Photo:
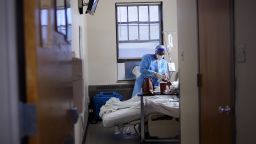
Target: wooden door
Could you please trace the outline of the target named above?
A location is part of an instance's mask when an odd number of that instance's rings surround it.
[[[234,58],[233,35],[233,0],[198,0],[199,47],[199,67],[201,81],[199,90],[200,94],[200,144],[229,144],[234,143],[234,72]]]
[[[36,117],[37,121],[36,125],[37,129],[36,133],[28,138],[28,144],[62,144],[72,140],[73,131],[72,122],[70,117],[68,111],[73,105],[72,88],[72,60],[71,47],[66,41],[64,35],[56,32],[54,18],[54,4],[52,0],[24,0],[21,6],[23,6],[22,12],[23,32],[19,38],[24,40],[25,76],[26,102],[35,105],[37,113]],[[42,14],[42,10],[44,10],[44,14],[48,21],[43,23],[40,20],[40,15]]]

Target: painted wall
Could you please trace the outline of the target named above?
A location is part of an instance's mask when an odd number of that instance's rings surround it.
[[[198,62],[197,57],[198,57],[197,53],[198,49],[197,36],[197,6],[196,0],[177,0],[178,18],[178,33],[179,55],[180,78],[181,102],[180,100],[181,120],[181,144],[199,144],[199,123],[198,94],[198,90],[196,80],[196,75],[198,72]]]
[[[256,34],[256,17],[255,15],[256,11],[255,7],[256,1],[250,0],[235,0],[235,40],[237,60],[236,65],[236,78],[237,82],[236,93],[236,115],[237,137],[236,135],[237,144],[255,144],[256,142],[255,132],[256,126],[255,122],[256,120],[255,106],[256,98],[255,92],[256,86],[255,84],[256,80],[256,63],[255,65],[256,59],[255,60],[256,52],[256,40],[255,42]],[[241,53],[244,49],[246,54],[244,63],[241,61],[243,58]]]
[[[78,1],[75,1],[71,0],[72,21],[72,49],[74,53],[74,57],[77,57],[82,59],[83,61],[83,68],[85,92],[85,101],[87,104],[88,100],[88,85],[89,81],[88,68],[88,36],[87,15],[84,14],[80,15],[78,11]],[[79,26],[80,28],[80,38],[79,35]]]
[[[88,50],[89,56],[88,54],[89,70],[89,85],[113,84],[117,82],[117,73],[116,50],[116,38],[115,15],[115,2],[141,2],[141,0],[113,0],[109,1],[105,0],[101,0],[98,4],[96,12],[94,16],[88,16],[88,46]],[[164,32],[177,32],[177,19],[176,0],[163,0],[163,8],[164,28]],[[177,56],[173,58],[177,64]],[[177,52],[177,48],[176,48],[172,50]],[[177,47],[177,42],[175,41],[176,46]],[[153,0],[146,0],[149,1],[155,1]],[[176,40],[177,36],[175,39]]]
[[[88,44],[87,37],[88,33],[87,24],[87,15],[84,14],[80,15],[78,11],[78,1],[76,0],[70,0],[71,4],[72,22],[72,41],[71,45],[72,45],[73,56],[79,58],[81,58],[83,63],[83,69],[84,89],[84,112],[79,115],[85,118],[84,119],[83,123],[85,124],[84,127],[85,128],[87,123],[88,117],[88,109],[87,109],[89,101],[88,90],[89,77],[88,76]],[[82,125],[82,121],[79,119],[75,126],[75,142],[76,144],[80,144],[82,140],[83,129]],[[79,35],[79,26],[80,28],[80,38]]]

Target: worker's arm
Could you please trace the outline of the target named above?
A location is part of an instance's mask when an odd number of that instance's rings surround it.
[[[149,55],[147,55],[143,56],[143,57],[140,64],[140,69],[141,75],[142,73],[145,77],[156,76],[157,73],[155,71],[151,70],[150,71],[150,67],[151,59]]]

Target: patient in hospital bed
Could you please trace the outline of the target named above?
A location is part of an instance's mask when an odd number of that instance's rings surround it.
[[[108,100],[104,106],[102,106],[99,114],[103,121],[103,127],[121,126],[140,119],[140,98],[139,96],[135,96],[130,99],[125,101],[120,101],[120,100],[116,98],[112,98]],[[155,95],[157,96],[145,97],[144,98],[144,105],[145,115],[147,115],[151,113],[160,113],[171,116],[177,118],[179,117],[179,105],[178,98],[173,96],[159,96]]]
[[[105,105],[101,107],[100,112],[99,114],[102,119],[102,123],[104,127],[115,127],[116,130],[115,133],[119,133],[127,128],[130,129],[130,133],[138,132],[138,127],[140,123],[141,110],[140,107],[140,98],[139,96],[135,96],[130,99],[125,101],[120,101],[120,100],[116,98],[112,98],[107,101]],[[163,96],[157,95],[153,96],[147,97],[143,97],[144,99],[144,108],[145,120],[148,121],[148,117],[152,115],[157,114],[166,115],[171,117],[176,120],[180,119],[179,118],[179,101],[177,97],[168,95]],[[177,121],[175,121],[175,130],[171,130],[167,132],[169,135],[173,133],[173,137],[174,135],[175,137],[178,132],[176,131],[179,126],[177,125]],[[171,129],[174,125],[170,125]],[[173,122],[170,123],[173,124]],[[167,127],[169,123],[168,122]],[[137,130],[136,128],[137,125]]]
[[[103,126],[106,127],[114,127],[121,128],[129,126],[134,126],[134,127],[140,123],[141,110],[140,107],[140,96],[134,96],[130,99],[125,101],[120,101],[119,99],[115,98],[114,97],[108,100],[105,105],[101,107],[99,115],[102,119]],[[147,119],[150,115],[155,114],[167,115],[175,119],[179,119],[179,98],[173,95],[154,95],[156,96],[144,97],[143,96],[144,106],[144,112],[146,122],[148,120]],[[178,87],[178,81],[174,81],[173,83],[173,87],[174,89]],[[160,88],[156,88],[156,90],[159,89]]]

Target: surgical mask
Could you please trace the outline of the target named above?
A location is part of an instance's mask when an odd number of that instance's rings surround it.
[[[157,60],[160,60],[164,58],[164,55],[158,55],[157,53],[156,58],[157,56]]]

